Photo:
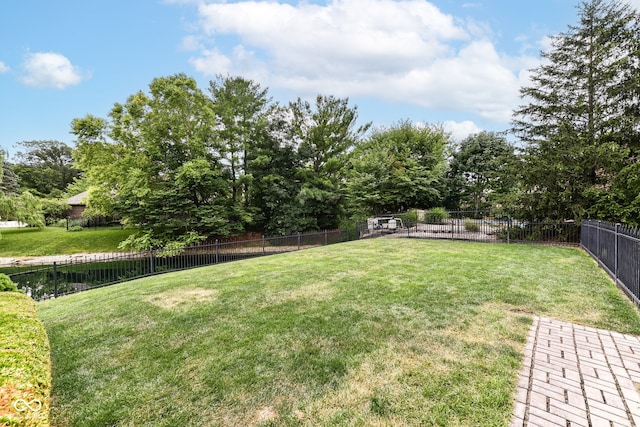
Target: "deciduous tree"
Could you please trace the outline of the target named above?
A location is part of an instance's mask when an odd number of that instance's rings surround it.
[[[348,183],[350,201],[357,211],[368,214],[399,212],[411,207],[428,208],[438,205],[442,197],[437,184],[445,171],[444,150],[449,140],[448,135],[441,128],[434,126],[418,126],[406,120],[387,128],[379,128],[365,141],[357,145],[350,159],[351,168]]]
[[[514,169],[516,158],[513,146],[501,135],[494,132],[481,132],[470,136],[463,140],[454,152],[449,166],[448,179],[451,194],[455,195],[458,207],[464,209],[472,209],[477,212],[482,209],[490,207],[501,200],[500,196],[506,195],[515,184],[516,176]]]
[[[130,242],[134,247],[187,239],[192,241],[200,236],[233,234],[241,231],[250,219],[246,211],[233,200],[228,172],[221,158],[222,149],[215,137],[216,120],[211,101],[197,86],[194,80],[182,74],[154,79],[150,85],[148,95],[142,92],[135,93],[123,104],[116,104],[110,112],[110,122],[90,116],[74,121],[73,132],[78,138],[78,164],[88,171],[87,176],[92,184],[89,195],[89,206],[105,214],[115,213],[121,215],[126,224],[144,226],[146,232]]]
[[[72,148],[63,142],[52,140],[36,140],[34,141],[24,141],[18,144],[25,150],[17,153],[17,160],[14,169],[19,178],[20,186],[42,196],[51,194],[60,195],[73,180],[79,176],[80,171],[73,167]]]

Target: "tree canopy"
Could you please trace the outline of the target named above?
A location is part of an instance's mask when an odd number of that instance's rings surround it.
[[[6,153],[0,149],[0,220],[4,221],[9,220],[16,220],[28,225],[41,228],[45,225],[41,201],[27,190],[18,194],[19,188],[15,176],[11,174],[12,169],[10,164],[6,163],[5,159]]]
[[[593,216],[629,221],[640,216],[640,206],[638,181],[630,172],[638,169],[637,155],[639,150],[640,70],[640,29],[637,11],[627,4],[616,0],[592,0],[582,2],[579,11],[579,24],[554,37],[550,51],[541,53],[545,63],[532,72],[532,85],[521,90],[525,104],[514,112],[514,132],[527,144],[525,158],[523,204],[529,207],[530,215],[535,218],[576,219]]]
[[[447,182],[449,195],[456,200],[454,204],[464,209],[471,209],[477,212],[500,203],[504,201],[504,197],[516,183],[517,175],[515,170],[516,160],[515,150],[505,137],[494,132],[481,132],[470,136],[463,140],[454,152],[451,159]]]
[[[41,196],[52,195],[61,195],[68,185],[80,176],[80,171],[73,166],[72,148],[63,142],[52,140],[35,140],[33,141],[24,141],[17,144],[25,151],[19,151],[16,156],[18,161],[13,165],[13,169],[18,178],[21,187]]]
[[[220,77],[210,85],[210,97],[200,90],[193,79],[180,74],[152,80],[148,94],[139,92],[129,97],[124,104],[115,103],[108,120],[90,116],[74,119],[72,127],[77,139],[76,160],[78,167],[85,171],[89,186],[89,213],[120,216],[126,224],[144,226],[145,232],[136,236],[129,242],[133,248],[154,245],[169,241],[191,241],[210,236],[228,236],[255,229],[284,233],[336,227],[342,207],[343,187],[343,169],[347,154],[366,129],[356,127],[357,109],[348,105],[348,100],[319,96],[314,104],[299,100],[286,108],[271,103],[265,90],[255,83],[238,77]]]
[[[417,126],[408,121],[403,121],[388,128],[379,128],[366,140],[359,144],[352,153],[350,162],[351,168],[347,182],[350,203],[361,213],[381,213],[400,212],[413,207],[429,208],[439,206],[443,198],[438,184],[445,172],[444,150],[449,141],[449,137],[441,128],[430,126]]]

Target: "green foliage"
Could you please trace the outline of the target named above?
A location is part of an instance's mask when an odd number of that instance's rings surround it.
[[[66,197],[71,197],[89,190],[89,183],[85,177],[77,178],[71,183],[67,186],[65,193]]]
[[[466,231],[473,232],[479,232],[480,230],[480,225],[474,220],[467,218],[465,219],[464,220],[464,227]]]
[[[406,213],[401,214],[397,214],[396,217],[401,219],[405,225],[408,223],[415,225],[417,223],[418,219],[418,215],[417,211],[413,210]]]
[[[6,274],[0,273],[0,292],[10,291],[9,292],[17,291],[17,286]]]
[[[425,214],[424,222],[428,224],[442,224],[445,220],[449,218],[449,214],[444,208],[440,207],[436,207],[426,211]]]
[[[17,196],[5,196],[0,193],[0,218],[19,221],[33,227],[43,228],[45,224],[41,200],[34,196],[28,191],[26,191]]]
[[[41,206],[45,221],[46,225],[52,225],[57,223],[65,218],[67,212],[70,208],[66,200],[60,199],[48,199],[40,199]]]
[[[231,182],[231,196],[234,202],[248,208],[253,178],[248,164],[250,159],[255,156],[254,152],[256,143],[265,137],[270,99],[267,96],[267,90],[262,88],[258,84],[240,77],[218,76],[216,81],[210,82],[210,91],[213,104],[213,110],[220,125],[217,136],[221,144],[220,148]]]
[[[448,203],[459,209],[472,209],[477,212],[490,207],[502,201],[502,196],[507,195],[514,186],[518,175],[516,159],[513,146],[509,144],[504,136],[491,132],[482,132],[466,138],[453,153],[446,181],[449,199]]]
[[[18,177],[15,172],[14,167],[12,164],[6,161],[4,152],[0,149],[0,195],[14,196],[18,195],[21,191]]]
[[[0,352],[0,388],[2,395],[0,402],[0,425],[20,427],[49,427],[49,395],[51,387],[51,373],[49,343],[45,329],[38,317],[34,301],[23,293],[13,292],[0,292],[0,348],[4,350]],[[14,405],[19,399],[31,403],[32,408],[40,410],[18,412]]]
[[[409,121],[403,121],[387,129],[383,127],[373,132],[369,139],[359,144],[351,155],[351,168],[347,184],[350,201],[356,210],[369,214],[379,214],[387,212],[399,212],[411,207],[428,207],[437,205],[442,197],[436,185],[445,171],[445,165],[443,153],[448,141],[448,135],[440,128],[414,125]]]
[[[348,98],[340,99],[330,96],[318,95],[314,104],[299,99],[288,107],[293,115],[292,126],[294,141],[299,143],[298,154],[302,166],[296,176],[302,183],[297,199],[301,206],[300,231],[328,229],[336,228],[343,213],[344,197],[344,174],[349,152],[362,137],[369,127],[369,124],[356,128],[357,107],[350,107]]]
[[[110,113],[111,123],[92,117],[74,121],[74,132],[78,137],[77,161],[86,171],[90,187],[88,208],[91,214],[119,215],[126,226],[144,226],[155,240],[166,242],[178,241],[180,236],[191,233],[226,236],[241,232],[252,217],[242,203],[234,198],[234,189],[229,177],[230,172],[220,155],[227,151],[213,132],[218,125],[213,103],[197,87],[195,80],[179,74],[171,77],[154,79],[149,88],[149,95],[140,92],[130,97],[125,104],[116,104]],[[141,241],[147,239],[141,235]]]
[[[524,211],[531,219],[572,219],[579,220],[587,215],[615,221],[623,218],[633,221],[640,217],[635,200],[640,190],[636,179],[628,180],[627,170],[635,167],[640,150],[640,130],[637,125],[640,85],[637,77],[640,72],[640,20],[637,11],[630,5],[617,0],[590,0],[581,3],[579,11],[579,23],[553,39],[551,49],[543,53],[544,63],[532,72],[531,86],[523,88],[520,93],[529,102],[515,112],[514,130],[527,145],[525,153],[520,203],[526,207]],[[635,212],[629,212],[626,207],[635,205]]]
[[[498,238],[502,240],[521,241],[525,242],[530,241],[534,242],[539,241],[562,243],[567,242],[575,242],[579,241],[580,227],[572,223],[559,223],[547,222],[536,224],[515,224],[507,228],[500,228],[496,234]]]
[[[118,249],[130,251],[147,251],[154,250],[158,248],[163,248],[162,252],[158,252],[158,256],[171,256],[176,255],[183,251],[186,246],[199,244],[207,238],[194,232],[187,233],[178,237],[174,240],[169,242],[155,238],[153,234],[150,230],[146,230],[130,235],[118,245]]]
[[[298,172],[301,168],[301,161],[298,152],[289,137],[293,132],[289,118],[288,110],[284,108],[272,108],[269,112],[266,126],[263,133],[252,143],[252,148],[248,153],[248,173],[253,177],[249,195],[249,205],[253,215],[252,229],[262,232],[267,235],[286,235],[305,230],[307,222],[303,215],[303,207],[299,201],[298,196],[301,190],[302,183],[298,176]]]
[[[83,227],[79,225],[74,225],[70,227],[69,227],[67,231],[72,232],[74,232],[83,231]]]
[[[25,189],[30,189],[33,193],[43,196],[52,194],[55,190],[62,191],[79,176],[80,170],[73,168],[72,148],[60,141],[44,140],[24,141],[18,144],[25,150],[17,153],[18,162],[14,167],[15,172],[19,178],[20,186]]]

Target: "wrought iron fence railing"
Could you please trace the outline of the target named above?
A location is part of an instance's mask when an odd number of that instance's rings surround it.
[[[386,235],[417,238],[463,240],[504,243],[528,243],[566,245],[578,246],[580,242],[580,226],[572,221],[559,222],[544,221],[540,222],[522,221],[503,215],[473,211],[452,211],[439,215],[428,214],[422,215],[396,214],[380,216],[358,224],[358,235],[362,238]]]
[[[181,250],[158,249],[150,251],[90,256],[78,258],[69,257],[65,260],[52,262],[46,265],[15,265],[2,267],[2,272],[9,275],[12,281],[34,299],[43,300],[156,274],[282,253],[343,242],[350,240],[350,233],[346,230],[327,231],[256,239],[252,240],[224,242],[216,241],[211,244],[191,246]]]
[[[640,229],[625,225],[599,221],[584,220],[582,224],[581,237],[581,245],[600,265],[636,304],[640,306]]]

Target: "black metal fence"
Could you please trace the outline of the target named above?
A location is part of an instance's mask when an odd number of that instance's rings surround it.
[[[75,218],[67,217],[65,220],[67,230],[73,229],[74,227],[87,228],[93,228],[113,226],[117,225],[121,225],[120,221],[116,218],[110,217],[96,216],[98,217],[83,218]]]
[[[640,306],[640,229],[625,225],[599,221],[582,221],[581,245],[591,256],[595,258],[603,269],[613,278],[616,283],[636,304]]]
[[[77,259],[70,258],[61,262],[56,261],[48,265],[16,265],[2,268],[2,272],[9,275],[12,281],[34,299],[42,300],[156,274],[288,252],[342,242],[350,240],[350,233],[346,230],[328,231],[242,241],[222,242],[216,241],[212,244],[193,246],[180,250],[161,249],[152,251],[94,256]]]
[[[554,245],[567,245],[578,246],[580,242],[580,226],[573,222],[538,222],[522,221],[512,218],[507,215],[496,215],[488,212],[462,211],[446,212],[442,215],[433,215],[428,212],[416,215],[396,214],[383,216],[358,224],[358,233],[360,238],[375,237],[383,235],[416,238],[461,240],[509,243],[530,243]],[[396,222],[389,222],[390,218],[394,218]]]

